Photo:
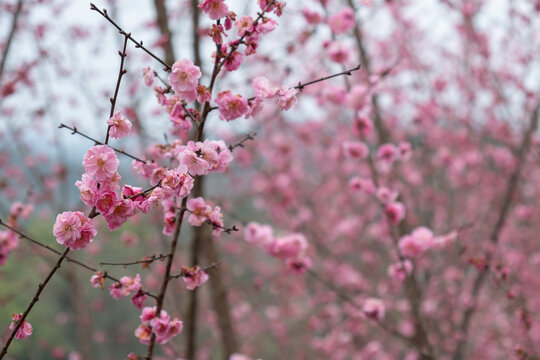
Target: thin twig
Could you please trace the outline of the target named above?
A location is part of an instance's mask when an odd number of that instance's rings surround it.
[[[143,41],[137,42],[129,33],[129,35],[113,20],[109,17],[106,9],[101,10],[92,3],[90,3],[90,9],[96,11],[109,21],[113,26],[117,28],[120,33],[126,36],[134,43],[136,48],[140,48],[157,61],[161,63],[165,67],[164,70],[169,71],[171,70],[171,66],[167,64],[167,63],[145,47],[143,45]]]
[[[140,260],[128,262],[100,262],[99,265],[102,266],[121,266],[126,267],[131,265],[142,264],[149,264],[155,261],[162,261],[169,257],[169,255],[160,254],[158,255],[153,255],[149,257],[144,257]]]
[[[236,148],[239,147],[244,147],[244,143],[248,141],[249,140],[253,140],[257,134],[256,132],[251,132],[247,134],[241,139],[237,142],[228,146],[229,150],[232,151]]]
[[[201,269],[202,271],[207,272],[207,271],[217,269],[221,264],[220,262],[216,262],[206,267]],[[183,271],[180,273],[175,275],[171,275],[170,277],[171,279],[175,279],[186,276],[186,272],[184,271]]]
[[[100,141],[85,134],[80,131],[75,127],[71,127],[62,123],[60,124],[59,124],[58,128],[64,128],[68,129],[72,131],[72,134],[76,134],[80,135],[89,140],[93,141],[95,144],[100,145],[105,145],[105,143]],[[113,147],[109,145],[108,146],[116,152],[124,155],[131,158],[136,161],[140,162],[144,164],[148,164],[148,161],[139,158],[131,154],[124,151],[124,150]]]

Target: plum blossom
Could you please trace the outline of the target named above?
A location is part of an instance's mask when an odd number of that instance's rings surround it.
[[[294,88],[289,88],[283,87],[278,90],[277,94],[279,99],[278,100],[278,105],[281,109],[286,111],[288,110],[298,102],[298,100],[296,96],[298,92],[298,90]]]
[[[218,106],[218,110],[220,114],[220,119],[223,120],[230,121],[241,117],[247,114],[249,111],[248,101],[240,95],[233,95],[229,90],[225,90],[227,91],[218,92],[217,97],[215,101]]]
[[[242,16],[236,20],[234,24],[237,29],[238,32],[238,36],[242,37],[243,36],[247,33],[252,32],[254,29],[253,24],[254,22],[252,17],[248,16]]]
[[[419,227],[414,229],[410,235],[406,235],[402,237],[399,241],[399,248],[403,256],[410,258],[415,258],[421,255],[428,249],[435,244],[435,238],[433,232],[429,229],[425,227]]]
[[[389,265],[387,272],[390,277],[396,280],[403,281],[406,277],[406,276],[412,273],[413,265],[411,261],[407,259],[406,259],[402,262],[400,261],[396,263]]]
[[[298,233],[294,233],[276,238],[272,247],[271,252],[272,255],[278,258],[284,259],[291,258],[297,258],[307,249],[308,245],[307,240],[303,234]]]
[[[208,277],[207,273],[202,270],[199,266],[192,267],[188,267],[182,266],[183,279],[187,284],[187,290],[193,290],[207,281],[209,277]]]
[[[273,230],[271,226],[267,225],[262,225],[255,222],[250,222],[244,229],[244,237],[247,242],[251,243],[256,244],[263,247],[269,246],[273,241]]]
[[[347,7],[341,11],[331,16],[328,20],[328,24],[334,34],[341,34],[345,33],[349,31],[354,27],[355,23],[355,13],[351,8]]]
[[[224,66],[227,71],[234,71],[238,69],[242,63],[243,59],[243,57],[241,53],[237,51],[233,51],[228,57],[224,63]]]
[[[98,145],[89,149],[85,155],[83,161],[83,165],[87,174],[94,177],[99,182],[109,181],[115,177],[119,164],[119,162],[113,149],[106,145]]]
[[[223,0],[204,0],[197,6],[213,20],[217,20],[224,17],[228,15],[228,7]]]
[[[198,81],[201,76],[201,72],[199,67],[193,64],[192,60],[183,59],[176,62],[172,67],[171,72],[168,78],[169,82],[176,93],[181,94],[188,93],[192,91],[196,91]]]
[[[103,218],[106,220],[107,226],[111,231],[116,230],[132,216],[134,215],[136,210],[135,206],[133,202],[127,199],[123,199],[116,202],[113,209],[108,213],[103,215]]]
[[[78,211],[74,212],[68,211],[62,213],[57,216],[53,229],[53,233],[56,238],[57,242],[68,247],[73,250],[82,249],[86,247],[93,239],[97,233],[97,231],[94,227],[92,220],[86,217],[82,212]]]
[[[348,158],[365,159],[369,154],[369,149],[367,145],[363,142],[357,141],[348,141],[343,143],[342,148],[344,155]]]
[[[380,320],[384,317],[385,313],[385,308],[384,304],[381,299],[373,298],[369,298],[364,301],[362,308],[363,312],[365,316],[373,320]]]
[[[182,331],[183,325],[181,321],[175,318],[172,321],[166,311],[161,310],[159,318],[156,315],[156,307],[144,307],[141,314],[141,324],[135,331],[135,336],[144,344],[149,344],[153,332],[156,336],[156,341],[161,344],[163,344],[167,342]]]
[[[154,75],[155,77],[153,70],[149,67],[144,67],[142,71],[143,76],[146,86],[152,86],[154,82]]]
[[[110,128],[109,133],[112,138],[120,138],[124,137],[128,135],[132,127],[132,123],[123,116],[120,112],[116,112],[107,122]]]
[[[250,83],[255,92],[255,96],[258,98],[270,98],[275,97],[279,89],[271,84],[270,80],[264,76],[258,76]]]
[[[206,203],[202,197],[196,197],[198,198],[189,199],[187,202],[187,208],[190,213],[188,220],[189,223],[194,226],[199,226],[203,224],[209,217],[212,210],[211,206]]]
[[[402,203],[398,202],[394,202],[389,204],[385,207],[385,212],[391,224],[396,225],[400,223],[403,219],[405,217],[405,213],[406,213],[405,207]]]
[[[31,335],[32,335],[33,329],[32,325],[28,322],[25,319],[15,334],[15,339],[23,339]],[[12,322],[9,327],[10,331],[14,329],[18,321],[22,318],[22,314],[13,314],[12,317]]]
[[[351,55],[350,47],[341,42],[337,41],[333,41],[327,48],[329,58],[333,61],[340,64],[345,64],[349,62]]]
[[[194,183],[194,179],[188,174],[188,170],[185,165],[181,165],[175,169],[171,169],[166,171],[161,184],[163,190],[181,198],[188,196],[192,188]],[[152,193],[151,198],[156,195],[160,193],[156,188]]]
[[[105,278],[104,274],[98,271],[91,277],[90,281],[93,288],[101,288],[103,291],[105,282]]]
[[[80,180],[76,181],[75,185],[76,185],[80,192],[80,197],[84,204],[92,208],[96,203],[98,199],[99,195],[99,191],[97,187],[97,183],[94,178],[86,173],[82,174],[82,181]]]

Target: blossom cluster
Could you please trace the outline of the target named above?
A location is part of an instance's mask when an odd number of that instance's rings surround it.
[[[308,242],[304,235],[299,233],[295,233],[274,237],[272,227],[254,222],[250,222],[244,229],[244,237],[247,242],[257,245],[269,254],[274,257],[285,261],[291,271],[299,273],[302,273],[311,267],[311,259],[307,254]]]
[[[157,343],[163,344],[167,342],[182,331],[183,325],[181,321],[176,318],[172,319],[172,321],[169,315],[162,309],[158,317],[156,314],[156,307],[144,307],[140,316],[141,324],[135,331],[135,336],[144,344],[149,344],[153,333],[155,334]]]
[[[31,335],[33,331],[33,328],[31,324],[25,320],[24,320],[15,334],[15,339],[23,339]],[[12,322],[9,327],[10,331],[14,329],[18,321],[22,318],[22,314],[13,314],[12,318]]]
[[[221,212],[221,208],[218,206],[213,207],[209,204],[201,197],[196,197],[198,198],[189,199],[187,203],[187,209],[190,214],[188,217],[188,221],[191,225],[196,226],[201,226],[203,223],[208,222],[212,224],[214,228],[213,233],[214,236],[219,236],[223,230],[223,216]]]
[[[182,275],[183,279],[187,284],[187,290],[193,290],[201,285],[207,281],[209,277],[206,272],[202,270],[199,266],[190,267],[182,266]]]

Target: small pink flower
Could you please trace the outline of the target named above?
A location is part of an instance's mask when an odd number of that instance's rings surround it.
[[[124,137],[128,135],[132,127],[132,123],[124,117],[122,115],[120,112],[116,112],[113,117],[108,120],[107,119],[107,123],[110,127],[109,133],[112,138],[120,138]]]
[[[413,265],[411,261],[407,259],[406,258],[403,262],[399,262],[392,264],[388,267],[388,274],[390,277],[400,281],[405,280],[406,276],[412,273]]]
[[[154,82],[154,74],[153,69],[152,71],[150,67],[144,67],[142,71],[145,84],[147,85],[145,86],[152,86]]]
[[[111,231],[117,229],[131,217],[135,214],[135,206],[132,201],[125,199],[117,201],[112,211],[102,217],[107,221],[107,226]]]
[[[287,111],[288,110],[298,102],[298,100],[296,96],[298,92],[298,90],[291,88],[282,87],[282,88],[278,90],[277,94],[279,98],[278,102],[278,106],[283,110]]]
[[[264,247],[272,243],[273,243],[273,230],[271,226],[267,225],[262,225],[254,222],[250,222],[244,229],[244,237],[247,242],[256,244],[260,246]]]
[[[58,215],[53,228],[53,233],[56,238],[57,242],[68,247],[73,250],[85,248],[93,239],[97,233],[91,219],[88,219],[81,211],[73,212],[69,211]]]
[[[147,297],[142,290],[143,289],[139,289],[132,298],[131,300],[134,306],[138,308],[138,309],[142,309],[144,305],[144,301],[145,301]]]
[[[205,160],[199,156],[197,152],[190,149],[186,149],[178,155],[178,159],[181,165],[186,166],[189,172],[194,175],[204,175],[208,174],[208,171],[211,165]]]
[[[105,279],[104,274],[98,271],[91,277],[90,281],[93,288],[101,288],[102,290],[104,289]]]
[[[238,36],[242,37],[246,32],[251,32],[254,30],[253,26],[254,20],[249,16],[242,16],[236,20],[234,24],[237,29],[238,33]]]
[[[307,249],[308,245],[307,240],[304,235],[298,233],[294,233],[280,237],[275,239],[275,241],[271,250],[271,255],[278,258],[282,259],[293,258],[297,258]]]
[[[333,15],[328,19],[328,23],[331,29],[334,34],[341,34],[345,33],[349,31],[354,27],[355,23],[355,16],[354,11],[348,7],[343,10]]]
[[[392,144],[384,144],[379,148],[378,153],[378,158],[383,161],[390,164],[396,160],[399,153],[398,149]]]
[[[362,192],[366,194],[373,194],[375,191],[375,186],[372,179],[367,178],[353,177],[349,182],[349,188],[354,191]]]
[[[333,61],[340,64],[345,64],[349,62],[351,55],[350,47],[341,42],[334,41],[328,46],[328,50],[327,48],[329,58]]]
[[[17,217],[19,216],[25,219],[28,219],[34,209],[34,205],[24,205],[23,203],[19,202],[15,202],[11,207],[11,212],[10,210],[11,215]]]
[[[386,187],[382,186],[378,188],[377,187],[376,194],[377,197],[381,203],[386,204],[393,202],[396,200],[399,194],[397,191],[393,191]]]
[[[189,199],[187,203],[187,208],[190,212],[188,219],[189,223],[194,226],[199,226],[203,224],[209,217],[212,210],[211,206],[207,204],[202,197],[196,197],[198,198]]]
[[[369,149],[367,145],[363,142],[357,141],[348,141],[343,143],[342,147],[344,155],[348,158],[365,159],[369,154]]]
[[[31,324],[26,321],[26,319],[25,319],[17,331],[15,335],[15,339],[23,339],[31,335],[32,335],[33,329]],[[22,318],[22,314],[13,314],[12,318],[12,322],[9,327],[10,330],[13,330],[15,327],[17,322]]]
[[[399,241],[399,248],[403,256],[410,258],[414,258],[418,257],[435,244],[435,238],[432,231],[425,227],[419,227],[414,229],[411,235],[406,235],[402,237]]]
[[[384,303],[379,299],[373,298],[369,298],[364,301],[362,308],[364,315],[369,318],[375,320],[380,320],[384,317],[385,313],[385,308]]]
[[[161,184],[162,188],[167,191],[178,197],[183,198],[189,195],[194,183],[194,179],[187,173],[187,167],[184,165],[180,165],[178,168],[169,170],[166,172]]]
[[[366,136],[371,132],[373,128],[373,124],[371,120],[368,118],[364,116],[360,116],[354,120],[354,128],[356,132],[359,135]]]
[[[271,84],[270,80],[264,76],[257,76],[251,83],[251,85],[255,91],[255,96],[259,98],[271,98],[277,95],[279,89]]]
[[[188,267],[182,266],[183,279],[187,284],[187,290],[193,290],[204,283],[208,280],[208,275],[202,270],[198,266],[192,267]]]
[[[243,59],[243,57],[241,53],[237,51],[235,51],[228,57],[229,58],[225,61],[224,66],[227,71],[234,71],[238,69],[242,63]]]
[[[152,334],[152,330],[149,324],[140,324],[135,331],[135,335],[139,340],[142,344],[149,344]]]
[[[99,198],[95,204],[96,207],[102,215],[108,215],[114,210],[117,200],[117,195],[115,192],[109,191],[104,191],[100,194]]]
[[[230,121],[241,117],[245,115],[249,112],[249,108],[247,100],[240,95],[234,95],[228,90],[218,93],[215,101],[218,106],[218,108],[220,115],[220,119],[223,120]]]
[[[204,0],[197,6],[213,20],[217,20],[224,17],[228,15],[228,8],[224,1],[225,0]]]
[[[196,96],[196,90],[198,83],[198,81],[201,76],[201,72],[198,66],[195,66],[191,60],[183,59],[176,62],[172,67],[171,72],[168,78],[169,82],[176,93],[183,93],[191,91],[195,91],[195,98]]]
[[[398,202],[394,202],[389,204],[388,204],[385,209],[386,214],[391,224],[396,225],[400,223],[403,219],[405,216],[406,211],[404,206],[402,203]]]
[[[107,181],[114,177],[117,171],[119,164],[119,162],[113,149],[106,145],[98,145],[88,150],[88,151],[85,155],[83,161],[83,165],[88,175],[93,176],[98,182]]]
[[[99,191],[97,187],[97,182],[93,178],[93,177],[85,173],[82,176],[82,181],[78,180],[75,184],[78,188],[80,192],[80,198],[87,206],[92,207],[96,204],[99,196]]]
[[[224,222],[223,221],[223,214],[221,213],[221,209],[219,206],[215,206],[209,216],[209,220],[210,220],[214,228],[213,229],[212,235],[215,236],[219,236],[223,231]]]

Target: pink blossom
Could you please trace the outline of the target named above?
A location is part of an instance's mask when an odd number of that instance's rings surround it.
[[[275,257],[283,259],[292,258],[297,258],[307,249],[308,245],[307,240],[303,234],[295,233],[276,238],[270,253]]]
[[[369,154],[369,149],[367,145],[363,142],[357,141],[348,141],[343,143],[342,147],[344,155],[348,158],[365,159]]]
[[[30,204],[31,205],[24,205],[24,204],[20,202],[16,202],[12,204],[10,212],[12,216],[19,217],[19,216],[25,219],[28,219],[33,211],[34,210],[34,206]]]
[[[349,188],[354,191],[362,192],[366,194],[373,194],[375,191],[375,186],[372,179],[367,178],[353,177],[349,182]]]
[[[391,224],[396,225],[400,223],[403,219],[405,216],[406,211],[404,206],[402,203],[398,202],[395,202],[388,204],[385,209],[386,216],[387,216]]]
[[[139,309],[143,309],[142,308],[144,305],[144,301],[146,300],[147,296],[142,290],[143,289],[139,289],[132,298],[131,300],[133,305]]]
[[[223,120],[230,121],[236,119],[245,115],[249,112],[249,108],[247,100],[240,95],[234,95],[228,90],[217,93],[216,102],[220,115],[220,119]]]
[[[99,182],[107,181],[115,176],[119,165],[119,162],[113,149],[106,145],[98,145],[89,149],[85,155],[83,161],[83,165],[87,174],[94,177]]]
[[[316,25],[322,22],[323,18],[321,14],[308,8],[303,8],[302,13],[307,22],[312,25]]]
[[[234,25],[237,29],[238,33],[239,34],[237,35],[241,37],[248,32],[252,32],[254,30],[253,26],[254,20],[249,16],[242,16],[236,20],[234,24]]]
[[[368,118],[364,116],[360,116],[354,120],[354,128],[357,134],[363,136],[367,136],[372,130],[373,129],[373,125],[372,121]]]
[[[95,205],[96,207],[102,215],[108,215],[114,210],[116,202],[117,202],[117,195],[115,192],[109,191],[104,191],[99,195],[99,199],[97,201]]]
[[[187,284],[187,290],[193,290],[204,283],[208,280],[208,275],[202,270],[198,266],[192,267],[188,267],[182,266],[183,279]]]
[[[31,335],[32,335],[33,330],[32,325],[28,322],[25,319],[15,334],[15,339],[23,339]],[[10,331],[14,329],[18,321],[22,318],[22,314],[13,314],[12,318],[12,322],[9,327]]]
[[[217,20],[224,17],[228,15],[228,7],[223,0],[204,0],[197,6],[213,20]]]
[[[429,248],[434,245],[435,239],[432,231],[425,227],[419,227],[414,229],[411,235],[406,235],[402,237],[399,241],[399,248],[403,256],[410,258],[415,258],[423,254]]]
[[[263,18],[263,20],[258,23],[255,32],[259,34],[266,34],[276,29],[277,23],[275,20],[268,18]]]
[[[376,189],[376,195],[378,199],[381,203],[386,204],[393,202],[396,200],[399,194],[397,191],[393,191],[386,187],[382,186]]]
[[[310,257],[306,256],[299,256],[301,257],[287,259],[287,265],[292,272],[298,274],[302,274],[312,267],[312,262]]]
[[[369,318],[373,320],[380,320],[384,317],[385,313],[385,308],[384,303],[379,299],[373,298],[369,298],[364,301],[362,308],[364,315]]]
[[[116,112],[113,117],[106,121],[109,126],[109,133],[112,138],[120,138],[124,137],[128,135],[132,127],[132,123],[124,117],[122,115],[120,112]]]
[[[86,173],[82,174],[82,181],[78,180],[75,184],[78,188],[80,192],[80,198],[87,206],[92,207],[96,204],[99,196],[99,191],[97,187],[97,183],[94,178]]]
[[[203,85],[198,85],[197,90],[197,100],[200,104],[204,104],[206,102],[210,102],[212,97],[212,95],[207,87]]]
[[[189,199],[187,203],[187,209],[189,210],[190,214],[188,218],[189,223],[194,226],[199,226],[203,224],[209,217],[212,210],[211,206],[207,204],[202,197],[196,197],[198,198]]]
[[[169,82],[176,93],[182,93],[186,96],[186,92],[195,91],[195,98],[196,96],[196,90],[198,83],[198,81],[201,76],[201,72],[198,66],[194,65],[192,61],[187,59],[183,59],[176,62],[172,67],[171,72],[168,78]]]
[[[271,226],[267,225],[262,225],[255,222],[250,222],[244,229],[244,237],[247,242],[252,243],[265,247],[273,242],[273,230]]]
[[[278,91],[278,88],[272,85],[270,81],[264,76],[257,76],[251,83],[251,85],[255,91],[255,96],[259,98],[270,98],[275,97]]]
[[[129,217],[133,216],[135,212],[135,207],[132,201],[125,199],[117,201],[112,211],[102,217],[107,221],[107,226],[111,231],[117,229],[124,223],[129,219]]]
[[[162,188],[167,191],[178,197],[183,198],[189,195],[194,183],[194,179],[187,173],[187,168],[185,165],[181,165],[177,168],[166,171],[165,175],[161,184]],[[152,195],[156,195],[158,192],[154,193],[153,191]]]
[[[378,153],[377,154],[379,159],[387,163],[391,163],[396,160],[399,153],[398,149],[392,144],[384,144],[378,149]]]
[[[234,71],[238,69],[242,63],[243,59],[243,57],[241,53],[237,51],[235,51],[231,53],[231,54],[224,63],[224,66],[227,71]]]
[[[150,67],[144,67],[142,71],[145,84],[147,85],[145,86],[152,86],[154,82],[154,74],[153,69],[152,71]]]
[[[145,324],[140,324],[135,331],[135,335],[139,340],[142,344],[149,344],[151,339],[152,334],[152,330],[150,326],[151,325]]]
[[[329,58],[333,61],[340,64],[345,64],[349,62],[351,55],[350,47],[341,42],[337,41],[333,41],[327,48]]]
[[[328,19],[328,23],[331,29],[334,34],[341,34],[345,33],[349,31],[354,27],[355,23],[355,12],[350,8],[348,7],[333,15]]]
[[[181,165],[185,166],[191,174],[196,175],[207,175],[211,165],[198,154],[199,151],[195,151],[190,149],[186,149],[179,154],[178,159]]]
[[[279,98],[278,102],[278,106],[283,110],[287,111],[288,110],[298,102],[298,100],[296,96],[298,92],[298,90],[293,88],[289,88],[283,87],[278,90],[277,94]]]
[[[92,220],[87,218],[81,211],[74,212],[68,211],[58,215],[53,228],[53,233],[56,238],[57,242],[68,247],[73,250],[85,248],[93,239],[97,233],[94,227]]]
[[[98,271],[91,277],[90,281],[93,288],[101,288],[102,290],[104,289],[105,279],[104,274]]]
[[[405,279],[407,275],[411,274],[412,273],[413,265],[411,261],[407,259],[406,259],[402,262],[400,261],[396,263],[392,264],[388,267],[388,275],[392,278],[401,281]]]

